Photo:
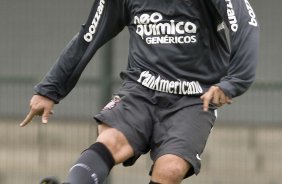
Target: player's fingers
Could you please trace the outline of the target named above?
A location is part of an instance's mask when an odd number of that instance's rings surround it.
[[[212,103],[217,106],[221,106],[220,99],[221,96],[220,95],[218,92],[214,92],[212,98]]]
[[[42,115],[42,123],[46,124],[47,122],[48,124],[48,120],[49,116],[52,112],[52,111],[48,109],[44,109],[44,111]]]
[[[210,100],[211,102],[212,96],[210,93],[206,93],[206,94],[201,97],[201,98],[203,101],[203,109],[204,111],[208,111]]]
[[[48,113],[51,115],[55,114],[54,113],[54,111],[52,110]],[[43,114],[43,112],[39,113],[35,115],[42,116]]]
[[[227,98],[226,102],[227,100],[227,104],[232,104],[233,102],[233,100],[228,97]]]
[[[36,113],[34,113],[36,112],[31,110],[27,115],[25,119],[20,123],[20,126],[23,127],[32,121],[32,120]]]
[[[222,92],[221,91],[219,99],[219,103],[222,105],[226,104],[228,101],[228,97]]]

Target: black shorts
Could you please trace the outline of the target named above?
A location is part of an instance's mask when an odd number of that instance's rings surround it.
[[[124,162],[125,166],[133,165],[137,158],[142,154],[144,154],[151,150],[151,158],[154,162],[161,156],[167,154],[173,154],[178,156],[189,162],[192,166],[185,177],[195,174],[199,174],[201,165],[200,158],[203,151],[210,132],[214,124],[216,117],[216,108],[211,106],[208,112],[202,110],[203,106],[202,102],[198,96],[187,96],[171,94],[155,91],[145,87],[135,82],[129,81],[125,81],[120,88],[114,94],[113,99],[104,108],[99,114],[94,117],[98,123],[102,122],[121,131],[126,137],[134,150],[134,157]]]

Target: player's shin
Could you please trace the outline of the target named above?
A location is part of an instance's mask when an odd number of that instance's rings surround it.
[[[78,160],[75,164],[70,170],[67,181],[72,184],[91,184],[89,183],[101,184],[105,180],[113,166],[114,166],[115,162],[112,155],[108,149],[103,144],[98,142],[89,147],[88,149],[83,152]]]

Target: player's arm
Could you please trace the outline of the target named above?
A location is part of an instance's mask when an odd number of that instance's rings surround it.
[[[41,114],[49,115],[54,103],[58,103],[62,99],[71,91],[76,84],[84,69],[98,49],[109,40],[118,34],[125,26],[127,22],[125,12],[126,14],[124,0],[95,0],[88,18],[85,24],[81,28],[80,30],[67,45],[53,66],[40,83],[35,86],[34,88],[36,95],[32,97],[30,106],[31,110],[24,121],[20,124],[23,126],[30,122],[34,115],[43,115]],[[48,117],[43,120],[41,121],[45,122],[48,120]]]
[[[225,94],[231,98],[238,96],[244,93],[250,86],[254,82],[255,76],[256,67],[258,58],[259,44],[259,26],[253,9],[250,4],[248,0],[212,0],[213,4],[220,14],[227,25],[229,29],[230,35],[230,48],[231,50],[230,61],[227,75],[222,78],[221,82],[217,85],[223,90]]]
[[[82,72],[95,53],[99,48],[123,29],[125,25],[124,5],[122,0],[95,0],[89,16],[85,24],[81,28],[79,32],[68,44],[61,54],[57,61],[41,82],[35,86],[35,92],[52,100],[57,103],[71,91],[77,82]]]
[[[255,13],[248,0],[211,0],[214,6],[228,27],[230,35],[230,47],[231,51],[229,67],[228,68],[227,75],[221,79],[219,83],[211,87],[204,95],[200,96],[204,103],[204,110],[208,110],[208,104],[213,103],[218,106],[231,103],[232,98],[240,95],[246,91],[254,81],[255,77],[255,72],[258,58],[259,36],[259,28]]]

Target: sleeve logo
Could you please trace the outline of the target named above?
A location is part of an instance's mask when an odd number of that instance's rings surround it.
[[[236,17],[235,12],[233,8],[233,6],[231,0],[225,0],[225,1],[227,4],[227,14],[231,29],[233,32],[237,32],[238,28],[238,22]]]
[[[102,13],[103,13],[105,2],[104,0],[100,0],[98,7],[91,24],[89,27],[88,34],[87,32],[84,36],[84,40],[87,42],[91,42],[93,39],[93,35],[95,34],[96,30],[97,27],[100,21]]]
[[[249,24],[255,27],[259,26],[258,25],[256,18],[256,16],[253,9],[248,0],[245,0],[245,3],[249,14],[251,18],[251,21],[250,19]]]

